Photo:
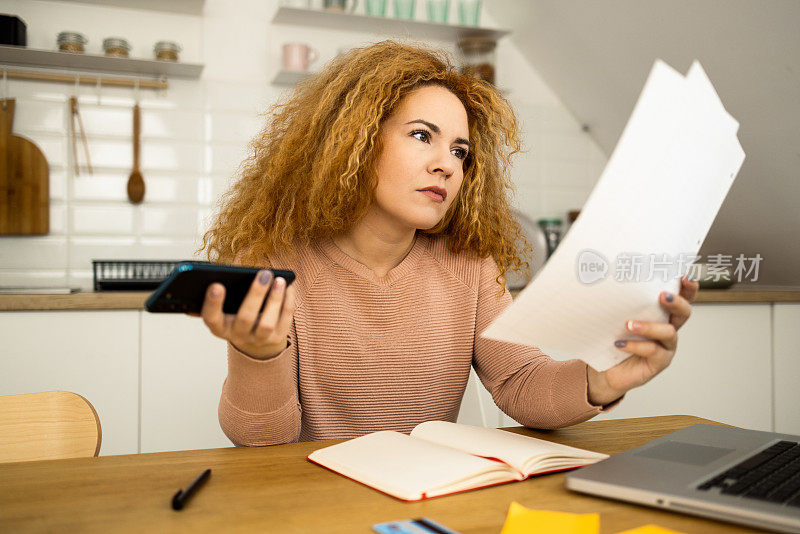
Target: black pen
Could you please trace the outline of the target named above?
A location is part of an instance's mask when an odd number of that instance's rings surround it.
[[[210,476],[211,469],[206,469],[184,490],[179,490],[174,496],[172,500],[172,508],[175,510],[181,510],[189,499]]]

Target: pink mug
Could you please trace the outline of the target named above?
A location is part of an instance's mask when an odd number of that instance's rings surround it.
[[[282,68],[287,71],[300,72],[305,72],[308,68],[318,57],[317,51],[304,43],[295,43],[284,43],[282,50]]]

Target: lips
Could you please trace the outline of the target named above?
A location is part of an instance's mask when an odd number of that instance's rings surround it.
[[[436,186],[430,186],[417,190],[437,202],[442,202],[446,199],[447,195],[447,191],[443,188]]]

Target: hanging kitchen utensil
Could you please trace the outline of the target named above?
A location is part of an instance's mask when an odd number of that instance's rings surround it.
[[[15,105],[15,99],[0,100],[0,235],[34,235],[47,234],[49,230],[49,169],[47,161],[41,150],[31,140],[12,134]]]
[[[137,204],[143,201],[145,190],[145,184],[139,167],[140,145],[140,109],[138,103],[134,104],[133,113],[133,169],[129,177],[127,184],[127,191],[130,202]]]
[[[92,175],[93,171],[90,160],[88,144],[84,128],[78,107],[78,98],[73,96],[70,100],[72,138],[73,152],[73,156],[75,168],[75,176],[80,176],[80,166],[78,160],[78,151],[77,147],[78,143],[77,134],[77,130],[80,129],[80,134],[84,149],[87,167],[90,175]],[[76,129],[76,121],[78,126]]]

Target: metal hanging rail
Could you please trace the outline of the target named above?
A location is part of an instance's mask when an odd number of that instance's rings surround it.
[[[5,76],[10,79],[20,79],[40,81],[58,82],[99,86],[108,86],[163,90],[168,88],[167,80],[163,77],[159,79],[131,77],[109,76],[75,73],[63,73],[43,72],[35,70],[22,70],[17,67],[11,68],[3,65],[2,69]]]

